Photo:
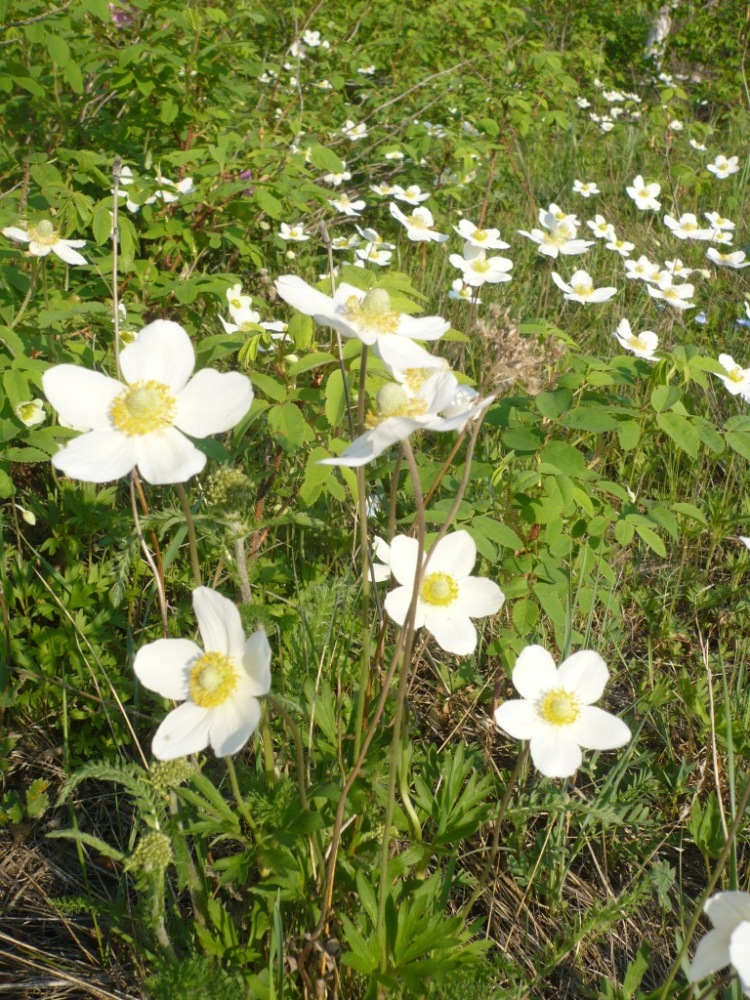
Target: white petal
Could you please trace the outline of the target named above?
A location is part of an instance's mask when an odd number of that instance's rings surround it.
[[[714,927],[731,931],[741,922],[750,919],[750,893],[736,890],[730,890],[715,894],[704,904],[704,911],[710,918]]]
[[[437,340],[450,328],[450,323],[437,316],[415,317],[404,315],[400,321],[398,329],[399,336],[420,340]]]
[[[203,654],[201,650],[193,641],[185,639],[159,639],[142,647],[136,655],[134,663],[134,672],[143,686],[163,697],[183,701],[190,695],[188,682],[191,663]]]
[[[85,241],[75,241],[67,242],[59,239],[52,247],[53,252],[62,260],[71,265],[84,265],[88,264],[87,259],[71,247],[71,242],[85,244]]]
[[[265,631],[259,630],[249,637],[245,643],[244,647],[243,666],[250,683],[250,689],[254,697],[259,697],[267,694],[271,686],[271,650]]]
[[[631,733],[627,725],[617,717],[597,707],[583,704],[578,720],[566,727],[566,731],[570,737],[581,746],[588,749],[599,750],[613,749],[624,745],[631,739]]]
[[[443,572],[455,578],[460,579],[469,576],[476,560],[476,546],[471,536],[464,530],[459,530],[442,537],[432,551],[428,566],[428,572]]]
[[[725,930],[714,929],[708,932],[699,942],[690,967],[689,978],[691,982],[696,982],[722,969],[730,963],[729,951],[729,942],[730,934]]]
[[[434,363],[434,357],[427,351],[413,341],[398,334],[379,334],[375,342],[374,353],[384,361],[389,366],[397,369],[417,367],[431,367]]]
[[[389,561],[392,573],[397,582],[412,590],[418,564],[417,562],[419,547],[417,540],[405,535],[396,535],[391,543]]]
[[[7,227],[2,230],[3,235],[13,240],[28,243],[30,240],[30,236],[28,232],[17,227],[10,226],[12,227]]]
[[[468,616],[457,613],[446,614],[446,609],[428,607],[425,612],[425,626],[431,633],[442,649],[456,655],[470,655],[476,648],[478,639],[476,629]]]
[[[339,465],[346,465],[352,467],[359,467],[373,460],[394,444],[405,439],[423,424],[418,421],[404,417],[389,417],[371,430],[366,432],[358,438],[339,456],[320,460],[320,464]]]
[[[191,339],[181,325],[171,321],[158,320],[149,324],[140,331],[136,340],[122,351],[120,359],[122,373],[128,383],[153,380],[168,386],[175,394],[184,388],[194,369],[195,357]]]
[[[589,650],[581,650],[568,657],[560,666],[558,670],[558,683],[568,691],[574,692],[582,704],[588,705],[598,700],[602,695],[609,677],[609,672],[601,656],[596,652]]]
[[[63,364],[48,369],[42,377],[42,385],[48,400],[57,411],[65,424],[80,430],[104,429],[112,426],[109,414],[111,405],[115,398],[125,391],[125,386],[116,380],[98,372],[85,369],[75,365]]]
[[[199,451],[191,441],[173,427],[164,431],[128,439],[134,442],[137,466],[144,479],[151,484],[158,485],[174,483],[183,483],[203,469],[206,463],[206,455]]]
[[[571,286],[564,282],[564,281],[558,273],[553,271],[551,272],[551,276],[554,282],[559,288],[565,292],[570,293],[572,290]],[[543,250],[542,252],[547,252]]]
[[[750,921],[743,921],[732,933],[729,944],[729,956],[732,964],[739,975],[745,990],[750,989]]]
[[[494,615],[502,606],[504,602],[504,594],[500,588],[495,582],[485,578],[468,577],[459,582],[459,595],[455,607],[472,618],[480,618]]]
[[[531,645],[526,647],[518,657],[512,675],[512,681],[517,691],[525,698],[531,701],[537,700],[541,693],[557,686],[557,669],[551,654],[539,645]]]
[[[133,445],[133,439],[114,430],[92,430],[71,441],[51,458],[52,464],[68,476],[85,482],[102,483],[118,479],[130,472],[136,463],[135,449]]]
[[[177,407],[174,423],[179,429],[196,438],[201,438],[231,429],[245,416],[252,402],[253,391],[250,379],[238,372],[221,373],[211,369],[203,369],[195,375],[177,397]]]
[[[207,587],[198,587],[193,592],[193,604],[205,650],[209,652],[216,652],[226,655],[239,662],[243,662],[245,654],[245,636],[239,612],[234,603],[217,592]]]
[[[386,596],[384,603],[385,611],[393,621],[402,627],[406,621],[413,594],[413,588],[410,586],[400,586],[389,592]],[[424,615],[420,613],[420,607],[418,603],[417,610],[417,615],[415,621],[415,627],[421,627],[424,622]]]
[[[312,316],[321,324],[327,323],[328,319],[335,311],[335,303],[333,298],[325,295],[295,275],[282,275],[275,282],[276,289],[281,298],[303,314]]]
[[[245,699],[232,698],[211,712],[210,743],[217,756],[227,756],[237,753],[245,744],[260,721],[261,710],[259,702],[253,696]]]
[[[539,728],[540,722],[535,706],[530,700],[513,699],[499,705],[494,714],[495,723],[509,735],[516,739],[530,739]]]
[[[582,755],[579,747],[560,727],[544,726],[533,735],[530,742],[530,750],[533,763],[540,772],[548,777],[568,777],[574,774],[582,762]]]
[[[152,741],[152,753],[160,760],[170,760],[195,753],[203,749],[208,745],[211,720],[211,711],[196,705],[190,701],[186,701],[168,714],[159,727]]]

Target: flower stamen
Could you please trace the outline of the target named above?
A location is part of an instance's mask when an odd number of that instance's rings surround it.
[[[224,703],[236,688],[239,680],[236,666],[230,658],[218,652],[207,652],[197,660],[191,668],[189,682],[190,697],[196,705],[207,709],[214,708]]]
[[[176,400],[167,386],[157,381],[151,380],[136,382],[114,399],[110,408],[110,416],[116,429],[131,437],[161,432],[173,426],[176,413]]]

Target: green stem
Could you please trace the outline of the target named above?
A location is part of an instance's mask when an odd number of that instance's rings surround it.
[[[15,327],[23,316],[30,302],[36,288],[38,281],[38,258],[34,258],[31,276],[28,289],[17,313],[8,325],[11,329]]]
[[[362,585],[361,589],[360,622],[361,646],[359,679],[357,692],[356,713],[352,762],[358,759],[362,744],[365,705],[369,688],[371,665],[371,643],[372,639],[370,617],[371,568],[372,560],[368,538],[366,505],[367,497],[367,484],[365,467],[361,466],[356,469],[358,515],[360,539]],[[361,351],[357,416],[357,433],[362,434],[364,427],[365,383],[368,353],[367,346],[363,344]]]
[[[258,840],[258,831],[257,826],[251,815],[246,803],[241,793],[234,764],[232,757],[228,755],[224,758],[227,766],[230,782],[237,807],[241,815],[254,835]]]
[[[175,487],[185,519],[187,528],[189,544],[190,556],[194,585],[196,588],[202,586],[202,581],[197,541],[193,516],[189,500],[183,483],[176,483]]]

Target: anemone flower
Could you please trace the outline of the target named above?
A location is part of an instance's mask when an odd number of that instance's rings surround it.
[[[53,253],[69,265],[84,265],[89,262],[75,249],[85,245],[86,240],[70,240],[62,239],[50,220],[44,219],[34,226],[30,226],[27,230],[15,226],[7,227],[2,230],[3,235],[13,240],[29,244],[28,254],[32,256],[43,257]]]
[[[690,966],[689,980],[695,983],[730,965],[740,978],[745,996],[750,996],[750,893],[730,890],[718,893],[708,899],[704,905],[704,910],[714,926],[700,941]]]
[[[193,592],[193,603],[204,650],[191,640],[175,638],[159,639],[142,647],[135,656],[134,672],[143,685],[163,697],[184,702],[167,715],[156,732],[152,745],[154,756],[161,760],[169,760],[199,752],[210,744],[217,756],[236,754],[246,743],[260,721],[260,705],[258,699],[268,693],[271,683],[270,667],[271,651],[265,632],[257,631],[246,640],[238,610],[232,602],[210,588],[198,587]]]
[[[594,288],[592,277],[586,271],[577,270],[570,279],[570,284],[566,283],[557,272],[552,272],[552,278],[555,283],[563,292],[566,300],[584,303],[598,303],[606,301],[613,297],[617,290],[613,287]]]

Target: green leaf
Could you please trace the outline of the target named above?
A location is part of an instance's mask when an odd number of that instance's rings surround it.
[[[553,391],[545,392],[540,393],[535,399],[535,404],[537,409],[541,415],[550,419],[556,419],[569,410],[572,403],[573,397],[572,392],[564,386]]]
[[[310,148],[310,163],[319,169],[335,174],[343,173],[344,169],[344,165],[337,155],[331,150],[319,144],[313,144]]]
[[[496,519],[482,515],[473,517],[472,526],[483,534],[497,545],[514,550],[524,549],[524,542],[512,529]]]
[[[286,402],[268,409],[267,417],[269,430],[273,438],[278,441],[285,450],[294,451],[299,449],[314,439],[314,433],[296,405],[290,402]]]
[[[70,49],[67,43],[63,38],[48,34],[45,38],[45,43],[53,63],[57,66],[61,68],[65,67],[70,60]]]
[[[344,391],[344,384],[341,370],[336,368],[329,376],[326,383],[325,396],[325,416],[330,426],[335,429],[343,419],[346,409],[346,401]]]
[[[175,121],[179,113],[179,106],[171,96],[167,96],[161,103],[159,115],[163,124],[168,125]]]
[[[111,199],[100,202],[96,207],[94,211],[92,226],[95,240],[98,246],[107,243],[110,239],[111,232],[113,223],[111,209]],[[121,223],[118,217],[118,229]]]
[[[651,403],[654,409],[658,412],[662,412],[671,408],[681,397],[681,391],[677,386],[669,385],[660,385],[655,387],[651,395]]]
[[[680,414],[673,412],[660,413],[656,417],[657,425],[684,451],[692,457],[697,457],[700,447],[700,438],[690,419]]]
[[[333,363],[337,363],[337,359],[332,355],[326,352],[316,352],[292,364],[287,370],[287,374],[290,379],[310,370],[315,369]]]
[[[666,549],[664,543],[658,534],[652,529],[644,525],[639,524],[635,524],[635,530],[645,543],[658,555],[663,558],[666,558]]]
[[[330,478],[334,470],[333,466],[319,464],[320,459],[328,457],[326,450],[321,447],[316,447],[309,453],[304,478],[299,492],[300,500],[306,505],[310,505],[317,499],[326,483]]]
[[[626,545],[630,543],[633,537],[635,529],[632,523],[631,523],[626,520],[620,520],[615,523],[614,530],[615,537],[619,544]]]
[[[617,427],[617,433],[620,446],[624,451],[633,450],[637,445],[641,436],[641,426],[638,420],[627,420],[618,422]]]
[[[745,459],[750,460],[750,433],[735,431],[728,431],[725,435],[725,439],[730,448]]]
[[[276,220],[280,219],[284,213],[284,208],[281,201],[274,197],[267,188],[260,187],[256,187],[253,196],[255,201],[262,211]]]
[[[598,433],[617,429],[618,422],[614,415],[608,412],[605,406],[583,406],[566,414],[560,423],[571,429],[588,431]]]
[[[77,94],[82,94],[84,90],[83,76],[77,63],[71,60],[63,68],[63,77],[65,81],[70,87],[73,92]]]
[[[286,388],[278,379],[264,373],[251,370],[248,375],[252,383],[262,392],[271,399],[278,402],[286,401],[287,393]]]
[[[519,634],[523,636],[533,631],[536,627],[539,617],[539,609],[536,603],[528,599],[521,599],[513,602],[512,619],[514,627]]]
[[[575,477],[584,475],[587,471],[585,458],[577,448],[563,441],[551,441],[542,451],[539,456],[540,462],[550,465],[564,474]]]

